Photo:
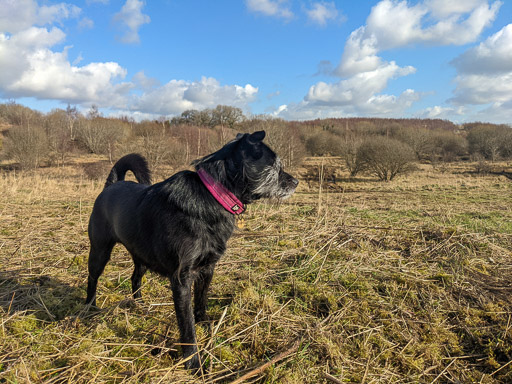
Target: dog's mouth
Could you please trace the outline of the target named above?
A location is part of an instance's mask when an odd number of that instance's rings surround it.
[[[281,187],[278,192],[276,198],[279,200],[285,200],[291,197],[295,191],[298,185],[298,180],[287,174],[286,175],[286,180],[281,182]]]

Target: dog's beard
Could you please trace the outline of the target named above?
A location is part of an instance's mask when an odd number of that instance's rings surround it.
[[[252,192],[254,196],[258,196],[258,198],[266,198],[278,200],[284,200],[290,197],[295,191],[296,184],[292,183],[293,178],[285,173],[282,169],[280,158],[276,157],[274,164],[265,168],[264,171],[260,172],[257,177],[249,178],[251,184],[256,187]],[[290,181],[286,179],[290,177]]]

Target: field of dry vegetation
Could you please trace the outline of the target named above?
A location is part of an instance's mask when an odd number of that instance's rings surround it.
[[[125,249],[117,245],[98,287],[98,310],[84,310],[88,250],[87,224],[94,200],[103,187],[104,177],[91,180],[78,162],[94,162],[92,154],[69,160],[66,166],[41,168],[33,171],[0,170],[0,382],[11,383],[230,383],[251,371],[249,382],[267,383],[512,383],[512,181],[503,176],[471,174],[471,166],[461,163],[449,163],[439,167],[423,165],[406,178],[398,178],[391,182],[380,182],[366,175],[351,180],[337,158],[308,158],[304,166],[290,171],[302,180],[294,197],[280,204],[265,202],[249,206],[244,228],[237,231],[216,270],[211,288],[208,311],[211,321],[196,326],[201,351],[206,362],[202,373],[194,376],[183,369],[177,347],[178,331],[168,281],[148,272],[143,281],[143,304],[130,300],[132,263]],[[321,170],[337,166],[336,183]],[[171,170],[161,169],[157,175],[170,174]],[[272,359],[267,369],[256,369]]]

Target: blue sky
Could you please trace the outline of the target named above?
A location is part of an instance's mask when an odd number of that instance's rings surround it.
[[[478,121],[512,124],[512,1],[462,0],[303,1],[285,0],[196,1],[192,0],[88,0],[68,2],[44,0],[0,0],[0,101],[13,100],[43,112],[75,104],[84,111],[94,104],[106,115],[128,115],[138,119],[177,115],[187,109],[212,108],[219,104],[241,107],[246,114],[268,114],[290,120],[354,116],[442,118],[457,122]]]

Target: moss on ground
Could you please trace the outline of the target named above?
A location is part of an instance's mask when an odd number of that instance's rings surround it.
[[[206,362],[203,377],[191,375],[183,369],[180,359],[177,328],[168,281],[147,273],[142,286],[143,303],[130,300],[131,259],[123,247],[116,247],[98,287],[98,310],[84,308],[88,245],[86,227],[94,199],[101,189],[101,183],[85,182],[76,176],[77,168],[39,171],[35,173],[0,174],[0,339],[0,382],[75,382],[148,383],[164,381],[209,383],[229,382],[247,370],[259,366],[300,339],[299,350],[259,374],[258,383],[326,383],[325,372],[346,383],[412,383],[453,382],[512,383],[512,272],[510,261],[512,246],[512,184],[505,179],[424,170],[392,183],[346,182],[320,188],[303,186],[291,200],[278,205],[264,202],[250,206],[246,215],[246,227],[236,233],[217,268],[211,288],[208,313],[210,321],[196,326],[199,344]]]

